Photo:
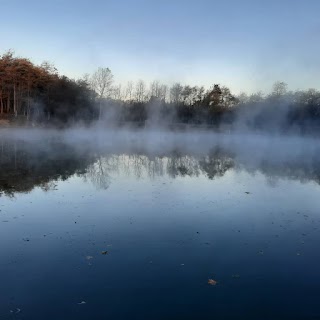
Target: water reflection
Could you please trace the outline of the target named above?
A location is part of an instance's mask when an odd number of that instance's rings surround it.
[[[15,140],[3,141],[2,139],[0,151],[0,196],[2,193],[8,196],[12,196],[17,192],[29,193],[34,187],[41,187],[44,191],[48,191],[54,189],[55,185],[54,181],[67,179],[74,174],[81,175],[85,173],[88,165],[94,161],[93,157],[85,151],[81,152],[77,149],[60,141],[53,140],[35,144],[24,140]]]
[[[11,197],[16,193],[22,192],[26,193],[31,191],[34,187],[39,187],[46,191],[54,190],[58,180],[65,180],[74,175],[81,176],[84,180],[93,183],[98,189],[108,189],[112,181],[112,177],[119,175],[133,176],[138,179],[148,178],[153,179],[160,176],[167,176],[171,178],[193,176],[197,177],[201,175],[211,179],[216,179],[224,176],[227,172],[244,170],[252,174],[261,173],[266,176],[271,184],[276,183],[277,179],[290,179],[305,182],[312,181],[320,184],[320,166],[318,160],[319,150],[313,150],[312,154],[298,154],[294,157],[282,158],[262,156],[253,160],[252,153],[240,153],[225,145],[214,145],[206,150],[194,152],[177,147],[159,152],[141,148],[131,148],[127,153],[124,149],[98,148],[88,144],[74,145],[61,139],[55,138],[34,141],[21,139],[0,140],[1,145],[0,152],[0,193]]]

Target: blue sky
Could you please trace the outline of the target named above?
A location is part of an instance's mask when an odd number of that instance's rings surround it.
[[[141,78],[147,81],[158,80],[170,84],[176,81],[184,83],[209,86],[216,82],[228,86],[235,92],[246,91],[269,90],[275,80],[286,81],[291,89],[314,87],[320,89],[320,0],[196,0],[163,0],[159,1],[147,0],[76,0],[53,0],[49,1],[29,0],[0,0],[1,7],[0,32],[0,53],[11,48],[19,55],[29,57],[34,63],[40,63],[44,60],[53,62],[60,72],[72,78],[80,77],[85,73],[91,73],[99,66],[111,68],[117,82],[125,83],[129,80],[135,81]]]

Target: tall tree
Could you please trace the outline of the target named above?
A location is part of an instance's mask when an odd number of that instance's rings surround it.
[[[170,91],[170,100],[171,102],[176,104],[180,102],[182,97],[183,86],[179,83],[175,83],[175,84],[171,86]]]
[[[99,119],[101,119],[102,107],[102,102],[103,98],[109,98],[112,90],[113,76],[112,72],[109,68],[105,68],[99,67],[93,74],[91,78],[91,84],[93,89],[97,92],[99,100]]]
[[[287,92],[287,83],[279,81],[278,81],[273,84],[273,88],[272,95],[278,97],[285,95]]]
[[[135,96],[136,101],[139,102],[143,102],[145,100],[146,92],[146,86],[144,81],[140,79],[136,85]]]

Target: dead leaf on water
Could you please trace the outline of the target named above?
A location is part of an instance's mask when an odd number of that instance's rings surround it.
[[[218,282],[216,280],[212,279],[208,279],[208,284],[213,286],[217,285]]]

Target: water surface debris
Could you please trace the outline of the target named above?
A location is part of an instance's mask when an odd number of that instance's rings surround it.
[[[21,309],[17,308],[16,309],[15,313],[13,310],[10,310],[10,313],[14,313],[17,314],[21,312]]]
[[[212,279],[208,279],[208,284],[212,286],[218,285],[217,284],[218,282],[216,280]]]

